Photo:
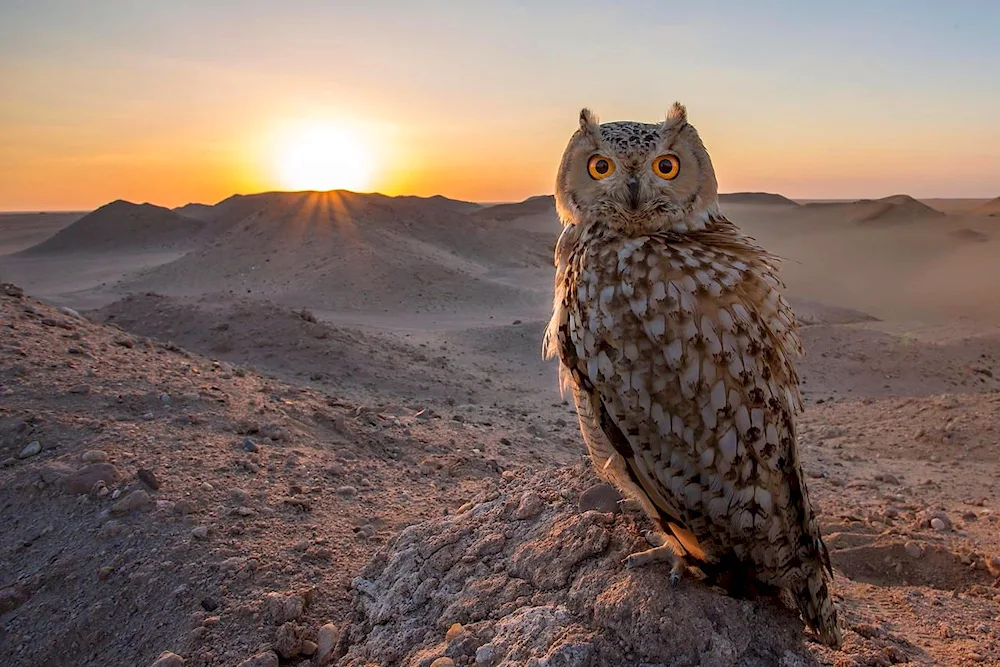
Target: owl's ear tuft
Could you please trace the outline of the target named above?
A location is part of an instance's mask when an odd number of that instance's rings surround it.
[[[597,117],[589,108],[584,108],[580,110],[579,120],[581,129],[585,131],[593,131],[599,124]]]
[[[679,102],[674,102],[674,103],[666,115],[666,120],[671,123],[678,122],[687,122],[687,111],[685,106]]]

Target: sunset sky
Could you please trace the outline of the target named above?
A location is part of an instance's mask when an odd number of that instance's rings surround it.
[[[920,197],[995,197],[1000,187],[1000,3],[981,1],[898,0],[819,2],[591,2],[587,0],[537,2],[223,1],[4,0],[0,10],[0,210],[89,209],[118,198],[174,206],[193,201],[213,203],[231,194],[280,189],[315,182],[335,187],[361,182],[334,152],[371,171],[361,191],[445,196],[480,201],[516,200],[552,191],[557,163],[582,106],[590,106],[603,119],[659,120],[675,99],[683,102],[711,152],[723,191],[764,190],[801,198],[878,197],[903,192]]]

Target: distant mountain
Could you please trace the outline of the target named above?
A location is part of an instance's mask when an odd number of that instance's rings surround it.
[[[478,217],[504,221],[534,215],[555,214],[555,200],[553,195],[540,195],[527,198],[521,202],[497,204],[481,208],[476,214]]]
[[[923,203],[908,195],[900,194],[878,199],[864,199],[851,202],[822,202],[804,204],[803,209],[816,210],[834,211],[858,223],[906,221],[916,219],[939,217],[945,217],[946,214]]]
[[[207,222],[213,220],[215,216],[215,211],[213,206],[199,203],[190,203],[180,207],[174,208],[173,212],[184,217]]]
[[[719,202],[725,204],[753,204],[768,205],[799,206],[798,203],[782,195],[773,193],[761,192],[737,192],[731,193],[719,194]]]
[[[114,252],[144,250],[183,249],[194,245],[197,234],[205,227],[203,222],[179,214],[169,209],[146,203],[137,204],[122,200],[117,200],[95,210],[61,230],[48,239],[18,254],[31,255],[72,252]]]

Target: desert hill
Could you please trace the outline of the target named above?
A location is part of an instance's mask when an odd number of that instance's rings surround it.
[[[482,208],[476,212],[477,216],[490,219],[508,221],[523,217],[544,214],[555,214],[555,201],[553,195],[540,195],[527,198],[520,202],[496,204]]]
[[[946,214],[923,203],[908,195],[901,194],[873,200],[863,199],[852,202],[834,202],[808,203],[803,206],[806,210],[830,212],[856,223],[885,222],[908,222],[916,219],[945,217]]]
[[[734,193],[723,193],[718,196],[720,204],[748,204],[769,205],[792,206],[799,206],[798,203],[782,195],[778,194],[762,192],[738,192]]]
[[[976,208],[973,212],[977,215],[1000,216],[1000,196],[987,202]]]
[[[29,256],[60,253],[107,253],[162,250],[189,247],[195,242],[194,237],[204,228],[201,221],[185,217],[165,208],[146,203],[136,204],[122,200],[117,200],[99,208],[77,220],[48,239],[23,251],[22,255]]]
[[[446,311],[460,306],[488,308],[497,304],[533,307],[545,300],[535,289],[519,286],[517,277],[521,272],[545,270],[551,265],[551,247],[556,235],[526,233],[466,214],[466,203],[445,199],[336,193],[267,193],[229,198],[213,207],[216,212],[201,246],[176,261],[151,269],[119,285],[119,291],[155,291],[167,284],[172,293],[231,292],[257,297],[278,298],[319,309],[369,310]]]

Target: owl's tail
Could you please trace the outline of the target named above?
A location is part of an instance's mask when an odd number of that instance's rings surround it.
[[[817,634],[823,643],[833,648],[839,648],[842,640],[836,608],[828,584],[829,580],[822,564],[815,559],[802,564],[804,576],[796,590],[792,591],[795,596],[800,612],[806,622]]]

